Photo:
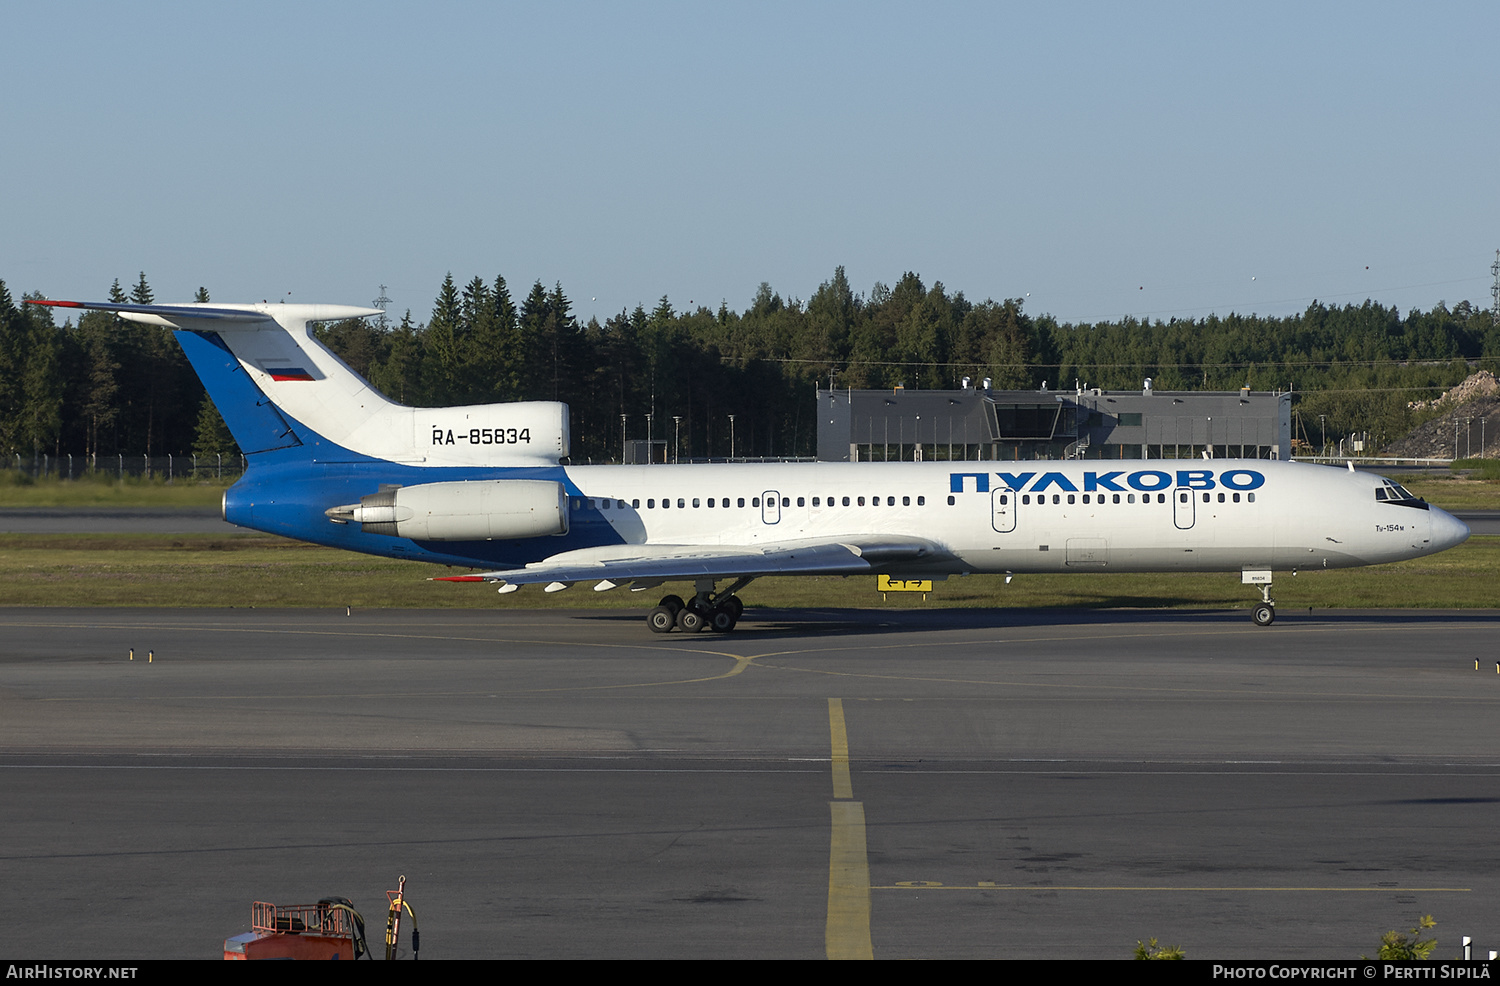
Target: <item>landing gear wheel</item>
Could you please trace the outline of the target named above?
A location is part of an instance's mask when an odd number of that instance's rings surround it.
[[[659,600],[658,606],[669,609],[675,619],[676,614],[684,609],[685,604],[682,598],[676,595],[668,595]]]
[[[676,624],[678,628],[688,633],[694,633],[699,632],[705,628],[707,621],[702,613],[692,607],[685,607],[676,614]]]
[[[734,608],[728,604],[715,608],[710,617],[709,627],[713,632],[724,633],[731,632],[737,624],[738,616]]]
[[[1258,626],[1264,627],[1273,624],[1275,617],[1275,611],[1274,606],[1263,602],[1255,605],[1252,611],[1252,618],[1254,623]]]
[[[742,601],[736,596],[730,596],[721,604],[720,608],[729,610],[732,614],[735,622],[743,615],[744,605]]]
[[[669,633],[676,624],[676,615],[668,606],[660,605],[651,610],[648,614],[647,620],[649,628],[656,633]]]

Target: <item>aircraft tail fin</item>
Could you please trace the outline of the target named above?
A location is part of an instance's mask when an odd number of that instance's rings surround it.
[[[243,451],[252,454],[300,446],[327,445],[323,453],[431,466],[459,465],[498,466],[555,464],[569,452],[568,407],[556,402],[532,402],[440,408],[411,408],[389,401],[317,339],[310,330],[313,323],[378,315],[380,310],[321,304],[165,304],[159,305],[33,300],[28,303],[114,312],[124,319],[171,328]]]

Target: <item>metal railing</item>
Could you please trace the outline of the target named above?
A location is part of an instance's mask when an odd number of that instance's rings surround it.
[[[81,479],[113,476],[121,481],[127,477],[167,481],[236,478],[244,473],[247,464],[242,454],[205,456],[193,455],[178,456],[114,455],[52,455],[41,453],[25,456],[18,453],[10,456],[0,456],[0,472],[15,472],[33,479]]]

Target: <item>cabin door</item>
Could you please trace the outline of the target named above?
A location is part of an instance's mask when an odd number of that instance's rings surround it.
[[[1016,524],[1016,517],[1017,497],[1014,491],[1002,488],[992,491],[992,523],[995,531],[1002,533],[1014,532]]]
[[[764,523],[770,525],[780,523],[780,496],[778,491],[770,490],[764,492],[762,498],[762,518]]]
[[[1177,528],[1185,530],[1190,529],[1194,526],[1195,514],[1195,493],[1192,489],[1178,488],[1174,494],[1174,521]]]

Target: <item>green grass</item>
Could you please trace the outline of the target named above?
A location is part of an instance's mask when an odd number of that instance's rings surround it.
[[[1500,479],[1500,459],[1466,459],[1454,461],[1451,466],[1453,472],[1467,474],[1468,478],[1494,481]]]
[[[1500,478],[1494,479],[1472,478],[1466,475],[1448,475],[1428,473],[1413,477],[1398,475],[1393,478],[1413,493],[1446,510],[1453,511],[1478,510],[1500,510]]]
[[[210,478],[188,478],[178,475],[170,484],[160,477],[149,479],[127,475],[123,480],[103,472],[71,480],[52,477],[37,480],[15,470],[0,471],[0,507],[78,507],[101,506],[124,507],[176,507],[219,506],[224,489],[238,476],[221,481]]]
[[[622,589],[598,594],[585,585],[550,595],[533,586],[502,597],[483,584],[428,582],[429,576],[456,573],[440,566],[370,557],[263,535],[199,536],[129,535],[0,535],[0,606],[271,606],[391,608],[647,608],[668,591],[684,592],[685,585],[634,593]],[[765,578],[752,584],[744,595],[750,606],[905,609],[963,607],[1201,608],[1247,609],[1259,596],[1254,588],[1241,585],[1237,574],[1091,574],[1018,576],[1007,586],[1001,576],[974,576],[935,583],[932,594],[891,593],[883,600],[872,577]],[[1279,574],[1274,593],[1281,607],[1495,608],[1494,575],[1500,571],[1500,537],[1475,537],[1460,547],[1426,558],[1374,568]]]

